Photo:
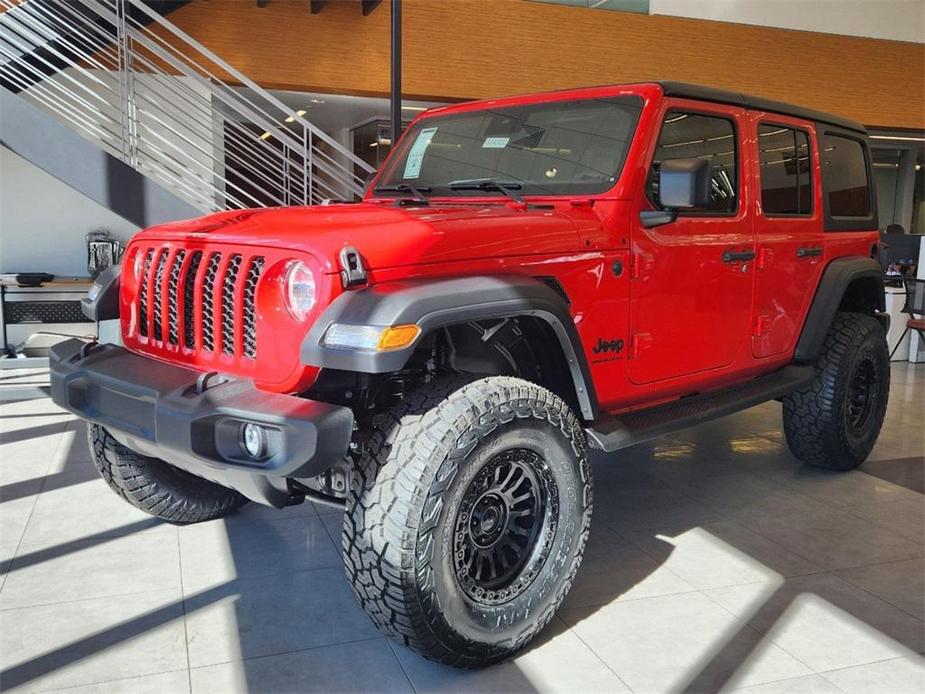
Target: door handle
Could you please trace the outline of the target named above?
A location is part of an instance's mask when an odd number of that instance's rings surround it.
[[[753,251],[728,251],[728,250],[723,253],[722,259],[724,263],[732,263],[747,262],[752,260],[756,257],[756,253]]]
[[[801,258],[808,257],[814,257],[822,255],[823,249],[820,247],[800,247],[796,253],[797,257]]]

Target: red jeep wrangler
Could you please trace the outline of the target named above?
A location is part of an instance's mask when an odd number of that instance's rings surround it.
[[[573,582],[588,534],[593,497],[588,448],[607,452],[772,399],[783,400],[783,428],[793,454],[810,464],[846,471],[860,465],[875,444],[887,406],[889,372],[875,202],[865,128],[845,118],[711,88],[664,82],[597,87],[456,105],[426,112],[411,125],[359,204],[233,211],[147,229],[132,240],[121,269],[102,276],[84,303],[93,320],[120,319],[122,345],[67,341],[53,350],[53,401],[87,420],[94,459],[105,481],[129,502],[165,520],[185,523],[217,518],[252,500],[279,508],[308,499],[346,505],[342,545],[347,575],[360,602],[377,626],[429,658],[465,667],[497,662],[523,646],[549,621]]]

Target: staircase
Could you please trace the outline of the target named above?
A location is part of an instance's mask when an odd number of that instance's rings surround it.
[[[204,212],[249,207],[317,204],[327,199],[353,199],[361,195],[371,166],[170,22],[164,15],[185,3],[132,0],[0,0],[0,83],[3,111],[0,135],[4,144],[79,190],[119,190],[150,189],[152,183],[178,200],[177,208]],[[64,147],[53,126],[62,126],[86,139],[119,165],[98,166],[107,177],[144,177],[145,182],[87,181],[87,162],[72,160],[87,154],[79,145]]]

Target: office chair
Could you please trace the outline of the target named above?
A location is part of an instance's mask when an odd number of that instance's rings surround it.
[[[906,327],[896,345],[890,353],[890,359],[898,348],[909,331],[914,330],[918,333],[921,339],[925,341],[925,280],[909,279],[903,279],[906,292],[906,297],[902,312],[910,315],[906,323]]]

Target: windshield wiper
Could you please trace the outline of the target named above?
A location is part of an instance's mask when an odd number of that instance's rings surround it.
[[[452,190],[495,190],[504,194],[516,202],[521,203],[523,202],[522,196],[513,191],[522,189],[522,184],[515,181],[500,181],[489,178],[459,180],[448,183],[448,187]]]
[[[425,204],[429,204],[429,199],[423,194],[426,192],[431,192],[432,188],[428,186],[415,186],[411,184],[403,183],[390,186],[377,186],[373,192],[391,192],[408,193],[412,194],[415,199]]]

